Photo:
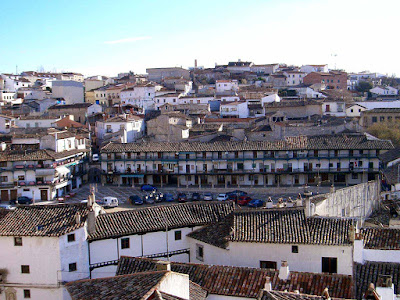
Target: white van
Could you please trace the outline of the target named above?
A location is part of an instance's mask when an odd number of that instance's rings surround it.
[[[101,204],[105,207],[117,207],[118,205],[118,199],[115,197],[104,197],[102,200]]]

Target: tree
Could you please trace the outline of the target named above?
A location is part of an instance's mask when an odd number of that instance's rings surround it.
[[[359,92],[363,93],[365,92],[369,92],[369,90],[373,88],[373,87],[372,83],[364,81],[360,81],[356,86],[355,89]]]
[[[388,122],[386,123],[376,123],[368,128],[367,132],[374,136],[378,137],[380,139],[391,140],[393,144],[396,148],[400,146],[400,122]]]

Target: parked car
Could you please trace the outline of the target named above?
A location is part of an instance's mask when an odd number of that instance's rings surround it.
[[[16,208],[16,207],[9,204],[1,203],[0,204],[0,209],[12,210]]]
[[[129,197],[129,200],[131,204],[140,205],[144,204],[143,203],[143,200],[139,197],[141,196],[135,195],[133,195]]]
[[[238,200],[238,196],[234,194],[227,194],[228,196],[228,200],[236,202]]]
[[[264,201],[259,199],[254,199],[250,201],[247,205],[250,207],[262,207],[264,205]]]
[[[112,197],[109,196],[105,197],[104,197],[101,202],[102,205],[107,208],[116,207],[118,206],[118,199],[116,197]]]
[[[154,198],[155,202],[161,202],[163,201],[163,197],[164,197],[163,193],[159,192],[157,192],[153,191],[152,197]]]
[[[217,199],[219,201],[224,201],[228,200],[228,195],[223,193],[222,194],[218,194]]]
[[[192,201],[200,201],[201,199],[201,197],[199,193],[195,192],[192,194]]]
[[[22,197],[18,197],[17,200],[12,200],[8,203],[13,204],[27,205],[32,204],[32,198],[30,198],[26,196],[20,196]]]
[[[243,191],[237,190],[232,191],[227,193],[228,197],[230,195],[234,195],[239,197],[246,196],[247,196],[247,193]]]
[[[175,200],[173,194],[167,193],[165,194],[164,195],[164,201],[169,202],[173,202]]]
[[[99,161],[99,154],[93,154],[92,157],[92,161],[95,162]]]
[[[207,201],[212,201],[213,199],[213,195],[210,193],[205,193],[203,197],[204,200]]]
[[[151,192],[152,191],[157,190],[157,188],[151,185],[148,185],[146,184],[141,186],[141,191]]]
[[[178,202],[183,203],[188,201],[186,194],[182,193],[179,193],[178,196]]]
[[[146,204],[153,204],[155,202],[153,198],[148,195],[144,196],[144,199],[143,199]]]
[[[251,197],[246,196],[242,196],[237,200],[237,204],[242,205],[243,205],[243,206],[248,204],[252,199]]]

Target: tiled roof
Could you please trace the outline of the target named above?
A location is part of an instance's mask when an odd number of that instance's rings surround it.
[[[42,236],[57,237],[68,233],[82,227],[85,223],[88,212],[86,204],[62,204],[58,205],[35,205],[18,207],[8,213],[2,218],[0,220],[0,236]],[[80,214],[81,218],[79,223],[76,222],[76,214]]]
[[[48,110],[66,109],[78,109],[87,108],[93,104],[91,103],[75,103],[73,104],[55,105],[48,108]]]
[[[326,298],[321,297],[323,296],[315,295],[302,294],[295,292],[291,292],[271,291],[263,291],[261,295],[258,298],[258,300],[326,300]]]
[[[365,114],[383,113],[400,113],[400,108],[376,108],[362,112]]]
[[[105,299],[130,299],[128,300],[140,299],[153,290],[159,283],[168,272],[169,271],[156,271],[152,272],[145,272],[137,274],[119,276],[104,278],[81,280],[73,282],[67,283],[66,287],[73,300]]]
[[[0,151],[0,161],[27,161],[50,160],[54,160],[63,158],[78,154],[78,153],[87,152],[87,149],[77,149],[68,151],[56,152],[52,150],[46,149],[39,149],[37,150],[29,150],[25,151],[15,150]]]
[[[400,229],[392,228],[368,227],[361,229],[361,233],[364,241],[364,247],[367,249],[394,250],[400,250]]]
[[[387,151],[386,152],[379,155],[380,160],[386,165],[386,164],[399,158],[400,158],[400,148],[397,147],[397,148]]]
[[[235,205],[231,202],[225,202],[221,203],[188,203],[149,207],[126,211],[99,215],[96,219],[96,231],[90,235],[89,239],[94,240],[103,239],[121,236],[165,230],[167,224],[169,229],[203,225],[219,221],[233,211]]]
[[[323,217],[306,217],[303,209],[265,209],[256,211],[252,210],[235,211],[232,216],[223,220],[216,224],[212,224],[190,233],[188,236],[212,245],[223,248],[227,247],[229,241],[238,242],[281,243],[311,244],[328,245],[350,245],[349,232],[351,226],[355,225],[355,221],[351,219],[347,219]]]
[[[181,263],[171,262],[171,270],[180,273],[188,274],[190,280],[198,284],[211,294],[240,297],[256,298],[259,292],[264,288],[266,277],[270,277],[273,289],[280,291],[286,290],[291,291],[299,290],[302,293],[321,295],[323,290],[328,287],[331,296],[339,298],[351,298],[353,290],[352,287],[352,277],[347,275],[332,275],[315,273],[297,272],[290,272],[288,280],[280,280],[278,276],[279,272],[275,270],[227,266],[207,265],[188,263]],[[117,269],[117,275],[129,274],[156,270],[156,263],[157,261],[145,258],[121,257]]]
[[[360,264],[356,263],[354,267],[354,276],[356,288],[356,299],[362,300],[364,294],[367,290],[370,283],[373,283],[376,287],[378,276],[381,275],[391,275],[395,289],[395,294],[399,294],[400,278],[400,263],[370,262],[366,261],[364,264]]]
[[[390,141],[382,140],[370,140],[364,135],[345,135],[304,136],[288,137],[284,140],[274,141],[252,141],[230,142],[217,142],[211,143],[189,142],[174,143],[158,142],[136,143],[110,143],[102,148],[102,152],[175,152],[214,151],[241,151],[292,150],[312,150],[355,149],[365,150],[384,149],[392,149],[393,145]]]

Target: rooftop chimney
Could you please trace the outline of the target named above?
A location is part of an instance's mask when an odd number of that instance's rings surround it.
[[[372,300],[380,300],[380,296],[378,295],[376,291],[373,283],[370,283],[368,288],[363,298],[365,299]]]
[[[264,289],[262,290],[267,291],[272,291],[272,286],[270,277],[266,277],[266,279],[264,287]]]
[[[81,221],[81,216],[79,212],[77,214],[76,212],[75,219],[75,223],[78,225],[80,225]]]
[[[323,289],[322,298],[328,300],[332,299],[330,297],[328,288],[326,288],[324,290]]]
[[[166,261],[158,261],[156,265],[157,272],[158,271],[171,271],[171,266],[170,262]]]
[[[281,266],[279,270],[279,275],[278,275],[280,280],[287,280],[289,276],[289,267],[287,261],[282,261],[281,264]]]
[[[392,300],[396,299],[394,291],[394,286],[392,280],[392,276],[379,274],[378,277],[376,289],[377,294],[379,295],[381,300]]]
[[[363,256],[363,251],[364,245],[361,233],[355,233],[354,237],[355,237],[353,244],[353,258],[354,262],[361,263],[365,262],[364,261]]]

